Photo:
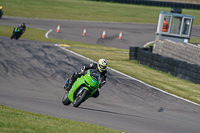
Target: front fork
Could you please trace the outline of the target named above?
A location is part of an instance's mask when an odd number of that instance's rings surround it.
[[[82,87],[84,86],[82,86],[76,95],[76,97],[77,97],[81,95],[84,88]]]

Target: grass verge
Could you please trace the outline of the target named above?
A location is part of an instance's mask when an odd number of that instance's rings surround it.
[[[51,116],[33,113],[16,109],[0,105],[0,132],[3,133],[11,133],[9,132],[18,133],[122,133],[122,131],[119,131],[103,127],[104,126],[99,126],[91,124],[80,122],[75,121],[62,118],[53,117]]]

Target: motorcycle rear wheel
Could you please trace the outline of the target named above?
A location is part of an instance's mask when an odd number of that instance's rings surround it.
[[[85,101],[88,96],[90,92],[88,90],[84,89],[82,93],[78,96],[75,98],[73,105],[74,107],[78,107],[81,103]]]
[[[71,102],[68,97],[67,94],[66,92],[62,100],[63,105],[69,105]]]

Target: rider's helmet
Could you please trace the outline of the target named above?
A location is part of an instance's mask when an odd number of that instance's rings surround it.
[[[108,64],[106,59],[99,59],[98,63],[97,64],[99,72],[102,72],[106,70]]]
[[[25,23],[23,21],[23,24],[22,22],[20,26],[23,28],[25,27]]]

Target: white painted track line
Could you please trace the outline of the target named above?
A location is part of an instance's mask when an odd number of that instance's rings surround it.
[[[46,38],[48,38],[48,34],[52,31],[54,30],[50,29],[45,35]]]
[[[175,95],[167,92],[155,87],[143,82],[144,81],[141,81],[130,76],[118,71],[113,69],[109,67],[108,66],[109,69],[122,75],[128,78],[136,81],[141,83],[142,84],[143,84],[154,89],[166,94],[177,98],[193,104],[199,106],[200,106],[200,104],[196,103],[191,101]],[[54,45],[66,51],[76,55],[83,58],[88,60],[92,62],[96,62],[86,57],[74,52],[64,48],[64,47],[59,46],[56,44]]]

